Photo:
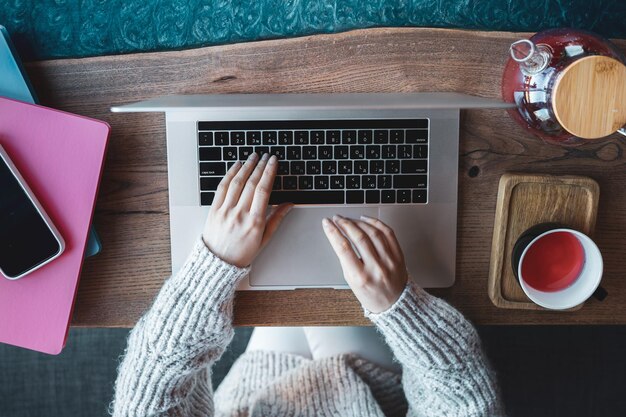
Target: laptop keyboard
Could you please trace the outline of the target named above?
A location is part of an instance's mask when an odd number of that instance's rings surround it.
[[[200,205],[211,205],[218,185],[228,168],[237,161],[245,161],[253,151],[260,155],[267,153],[278,156],[278,170],[270,200],[271,205],[287,202],[298,204],[422,204],[427,202],[429,124],[427,119],[385,119],[381,120],[345,120],[198,122]]]

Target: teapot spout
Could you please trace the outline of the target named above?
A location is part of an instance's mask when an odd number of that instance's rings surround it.
[[[535,45],[535,43],[527,39],[522,39],[511,44],[510,49],[510,54],[513,60],[519,63],[521,71],[528,75],[534,75],[544,70],[549,64],[552,57],[552,53],[548,47],[544,45]]]

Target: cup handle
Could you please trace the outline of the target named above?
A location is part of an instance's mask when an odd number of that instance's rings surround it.
[[[593,297],[599,301],[602,301],[607,297],[608,293],[603,287],[599,286],[595,291],[593,294]]]
[[[617,133],[623,134],[622,135],[626,136],[626,127],[623,127],[619,129],[618,128]]]

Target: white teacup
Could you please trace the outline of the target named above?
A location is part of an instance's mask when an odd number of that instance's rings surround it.
[[[582,303],[592,296],[598,289],[603,273],[603,260],[599,249],[592,239],[578,231],[566,228],[554,228],[538,235],[531,240],[523,250],[517,264],[517,274],[521,286],[526,295],[535,303],[545,308],[557,310],[569,309]],[[533,287],[525,280],[522,272],[524,261],[531,248],[540,240],[550,234],[562,232],[573,235],[581,245],[584,255],[584,262],[582,268],[572,284],[562,289],[554,291],[541,291]]]

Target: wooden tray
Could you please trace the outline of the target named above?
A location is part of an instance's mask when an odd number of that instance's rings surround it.
[[[556,222],[590,235],[594,232],[599,195],[599,186],[595,181],[589,178],[577,176],[561,176],[506,173],[500,179],[497,199],[488,284],[489,297],[496,306],[502,308],[544,310],[544,308],[535,304],[525,295],[513,273],[511,258],[513,246],[521,234],[534,225],[547,222]],[[579,309],[582,304],[574,308]]]

